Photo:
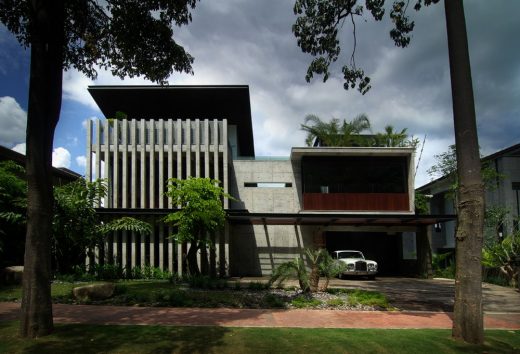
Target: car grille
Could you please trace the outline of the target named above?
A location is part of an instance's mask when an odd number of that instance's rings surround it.
[[[367,271],[367,263],[363,261],[357,261],[355,264],[355,270],[358,271]]]

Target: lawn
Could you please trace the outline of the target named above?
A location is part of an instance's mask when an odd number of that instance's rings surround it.
[[[386,296],[380,293],[370,291],[345,289],[331,289],[326,293],[304,294],[294,289],[265,289],[265,285],[260,283],[242,284],[220,284],[218,288],[208,288],[204,289],[191,287],[186,284],[177,284],[159,280],[148,281],[138,280],[116,282],[116,290],[114,296],[106,300],[82,303],[90,304],[144,306],[195,307],[216,308],[220,307],[233,308],[316,308],[369,310],[374,309],[391,309]],[[91,283],[54,282],[51,287],[53,302],[58,303],[77,303],[72,296],[73,287]],[[0,288],[0,301],[19,301],[21,297],[21,286],[5,286]]]
[[[20,339],[17,334],[19,322],[0,322],[0,353],[237,353],[402,353],[520,353],[520,331],[506,331],[490,330],[485,332],[486,341],[484,346],[475,346],[453,341],[450,336],[451,330],[395,330],[325,329],[261,328],[191,327],[146,326],[70,325],[57,325],[52,335],[34,340]]]

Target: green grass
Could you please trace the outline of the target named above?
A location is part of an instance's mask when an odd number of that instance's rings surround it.
[[[502,331],[494,330],[485,332],[485,345],[481,346],[468,345],[451,339],[449,330],[406,330],[324,329],[264,328],[189,327],[148,326],[68,325],[57,325],[52,335],[34,340],[20,339],[17,334],[19,322],[0,322],[0,353],[7,353],[237,353],[347,353],[424,353],[520,353],[520,331]]]
[[[362,305],[379,307],[380,308],[387,309],[391,308],[387,298],[384,294],[378,292],[356,289],[352,289],[332,288],[327,290],[329,293],[338,295],[341,294],[346,294],[348,297],[348,303],[353,306],[358,304]]]

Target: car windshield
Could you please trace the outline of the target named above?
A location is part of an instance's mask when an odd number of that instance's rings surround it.
[[[357,251],[344,251],[342,252],[338,252],[338,259],[349,258],[364,258],[361,252]]]

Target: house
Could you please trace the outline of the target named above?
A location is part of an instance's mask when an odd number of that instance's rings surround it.
[[[508,235],[519,228],[520,204],[520,143],[486,156],[481,159],[482,163],[495,170],[497,177],[486,190],[485,199],[486,208],[498,207],[506,209],[509,212],[499,230],[499,234],[503,236]],[[434,214],[455,214],[454,200],[449,195],[450,186],[452,182],[448,177],[441,177],[430,182],[418,188],[417,191],[423,194],[432,196],[430,199],[430,211]],[[437,253],[443,253],[452,252],[455,247],[455,221],[449,221],[442,225],[438,224],[433,226],[431,231],[432,235],[431,242],[432,252]]]
[[[61,168],[52,167],[53,183],[54,186],[60,186],[74,181],[81,177],[79,174],[66,168],[60,167]],[[19,153],[6,147],[0,145],[0,161],[12,161],[21,166],[25,168],[25,162],[26,158],[24,154]]]
[[[223,201],[228,216],[226,228],[214,237],[214,247],[209,250],[209,266],[223,274],[238,276],[257,276],[270,274],[278,264],[302,255],[305,247],[323,247],[331,251],[338,249],[361,249],[367,257],[378,261],[381,274],[410,274],[427,265],[427,226],[454,219],[450,215],[417,216],[414,210],[414,148],[346,147],[294,147],[287,158],[257,158],[255,154],[248,86],[90,86],[89,91],[105,116],[111,118],[122,112],[119,119],[89,121],[87,132],[87,180],[100,176],[108,179],[108,195],[99,206],[98,212],[105,215],[134,215],[151,219],[155,222],[154,232],[149,238],[128,232],[113,235],[97,252],[97,258],[90,262],[111,262],[130,267],[148,264],[180,273],[185,272],[186,244],[178,244],[168,238],[172,228],[161,223],[161,218],[177,207],[164,195],[167,178],[208,177],[220,180],[225,191],[238,200]]]

